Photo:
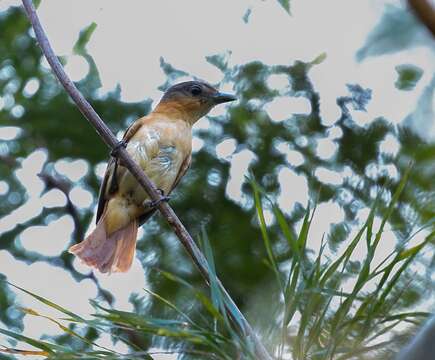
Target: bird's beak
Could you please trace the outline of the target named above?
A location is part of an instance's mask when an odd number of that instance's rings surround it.
[[[234,96],[235,95],[218,92],[214,95],[213,96],[213,101],[215,105],[223,103],[237,100],[238,99]]]

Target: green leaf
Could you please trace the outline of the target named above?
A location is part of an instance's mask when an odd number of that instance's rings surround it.
[[[86,52],[86,46],[90,39],[97,26],[96,22],[92,22],[89,26],[85,28],[81,31],[78,39],[74,45],[73,49],[74,53],[78,54],[79,55],[84,55]]]
[[[288,14],[292,13],[290,11],[290,0],[278,0],[279,4],[283,7]]]
[[[159,300],[169,307],[171,308],[184,318],[186,321],[192,325],[196,325],[195,324],[189,316],[170,301],[152,291],[148,289],[144,289],[146,292]]]
[[[327,56],[326,52],[324,52],[322,53],[315,58],[315,59],[310,62],[311,65],[318,65],[325,61],[327,57]]]
[[[413,89],[421,78],[423,74],[423,70],[419,67],[411,64],[403,64],[394,67],[398,74],[398,78],[395,83],[396,88],[400,90],[409,91]]]
[[[273,208],[274,214],[276,218],[280,228],[288,243],[293,255],[299,258],[300,256],[297,240],[293,235],[290,228],[284,215],[278,206],[274,205]]]
[[[336,250],[341,243],[347,238],[350,232],[350,230],[349,226],[345,223],[342,223],[338,224],[331,224],[330,229],[328,236],[328,242],[331,248],[335,250]]]
[[[42,341],[33,339],[20,334],[18,334],[8,330],[0,328],[0,333],[20,341],[22,341],[30,345],[40,349],[49,353],[53,353],[56,349],[61,349],[65,351],[66,349],[60,346],[52,344]]]
[[[280,275],[279,269],[273,251],[271,241],[269,237],[265,219],[263,209],[260,193],[260,189],[254,178],[251,177],[250,182],[252,188],[254,192],[254,200],[261,232],[268,257],[273,270],[276,276],[278,284],[283,294],[284,294],[284,290]]]
[[[61,306],[56,304],[49,300],[45,298],[20,287],[9,282],[7,282],[9,285],[26,293],[36,299],[42,303],[59,311],[69,316],[75,320],[78,321],[82,322],[86,322],[87,321],[78,315],[68,310]]]
[[[245,24],[247,24],[249,21],[250,17],[252,13],[252,8],[248,8],[244,14],[242,18]]]
[[[358,50],[356,57],[359,62],[371,56],[376,56],[393,53],[416,46],[423,44],[432,45],[432,40],[430,36],[425,36],[425,33],[416,17],[405,7],[394,5],[387,5],[383,14],[379,21],[366,38],[364,46]]]
[[[212,56],[206,56],[206,58],[207,62],[216,67],[221,71],[224,73],[228,70],[228,63],[231,53],[229,50],[228,52],[220,54],[210,55]]]
[[[169,280],[179,284],[186,287],[192,291],[195,296],[202,304],[207,311],[211,314],[213,318],[223,322],[224,320],[218,309],[213,305],[212,301],[202,292],[196,289],[185,280],[169,272],[161,270],[158,270],[159,273]]]
[[[49,316],[39,314],[39,313],[31,309],[27,308],[21,308],[25,313],[33,316],[40,317],[46,319],[55,324],[63,331],[68,334],[79,339],[85,343],[89,345],[91,345],[110,351],[110,349],[108,349],[93,342],[82,336],[61,323],[61,322]]]

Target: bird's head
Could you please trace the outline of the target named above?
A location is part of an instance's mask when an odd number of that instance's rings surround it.
[[[236,100],[236,97],[230,94],[221,93],[210,85],[204,82],[198,81],[188,81],[174,85],[167,90],[161,100],[156,109],[157,112],[162,112],[170,116],[179,117],[192,124],[208,113],[215,105]]]

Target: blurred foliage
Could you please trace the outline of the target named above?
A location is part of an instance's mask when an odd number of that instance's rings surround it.
[[[320,248],[313,257],[307,247],[311,227],[315,212],[307,208],[300,231],[295,238],[288,225],[285,215],[276,203],[271,203],[278,222],[277,228],[282,242],[286,242],[293,251],[287,257],[291,267],[280,268],[271,241],[276,235],[276,229],[265,226],[263,200],[270,201],[254,179],[250,180],[254,193],[256,211],[267,255],[266,263],[276,275],[275,291],[284,301],[276,301],[267,307],[259,307],[257,311],[267,320],[268,346],[277,359],[282,359],[288,351],[294,360],[302,360],[387,358],[395,354],[397,348],[402,347],[404,338],[397,336],[386,341],[378,341],[387,333],[393,331],[402,323],[418,324],[431,314],[409,308],[415,300],[409,302],[410,282],[414,281],[406,271],[429,242],[435,240],[435,230],[414,246],[405,244],[385,256],[377,265],[374,261],[378,246],[384,241],[384,228],[404,189],[409,175],[410,168],[399,184],[378,229],[374,231],[375,212],[379,202],[375,201],[365,222],[354,236],[349,238],[349,244],[336,260],[324,255],[326,244],[322,241]],[[217,283],[212,250],[207,236],[203,233],[200,244],[209,264],[210,290],[208,295],[174,274],[159,270],[161,276],[187,290],[196,303],[194,307],[178,299],[174,302],[148,290],[149,294],[166,309],[165,318],[153,317],[152,313],[120,311],[104,307],[92,301],[96,313],[89,319],[85,319],[50,301],[17,286],[11,286],[26,293],[63,316],[55,318],[43,315],[27,307],[20,310],[27,315],[40,317],[59,326],[69,340],[78,340],[68,345],[57,340],[50,342],[29,338],[8,330],[0,329],[0,333],[39,349],[37,353],[51,359],[152,359],[153,352],[148,352],[137,339],[153,336],[156,343],[170,353],[194,359],[257,359],[249,338],[239,336],[225,310],[225,298],[222,294]],[[108,331],[116,342],[122,342],[128,346],[130,353],[123,354],[98,345],[98,335]],[[360,243],[367,243],[367,254],[362,257],[356,250]],[[8,348],[4,351],[22,354],[31,351]],[[418,299],[426,294],[413,294]],[[344,291],[345,286],[351,290]]]
[[[435,73],[430,82],[423,91],[420,96],[416,105],[415,110],[408,115],[403,122],[404,126],[414,129],[414,133],[418,136],[424,139],[431,139],[430,134],[434,133],[433,132],[432,121],[427,121],[427,119],[435,119],[435,116],[433,102],[435,91]],[[432,138],[432,144],[433,142],[433,136]]]
[[[279,307],[277,289],[271,285],[294,255],[291,239],[301,238],[295,229],[305,221],[309,205],[297,203],[290,209],[276,209],[265,197],[273,199],[284,191],[277,177],[284,168],[306,179],[309,190],[307,197],[316,203],[335,202],[345,211],[343,222],[331,225],[327,246],[334,251],[350,240],[351,229],[360,227],[356,216],[362,209],[372,209],[374,217],[387,219],[387,224],[397,237],[397,256],[404,256],[402,251],[414,232],[424,226],[433,232],[435,213],[435,144],[419,133],[419,124],[433,126],[430,101],[435,79],[419,100],[425,105],[410,113],[403,126],[396,127],[384,118],[377,118],[362,125],[354,120],[355,113],[363,111],[372,97],[371,90],[349,83],[347,93],[336,99],[342,115],[331,126],[324,125],[320,111],[320,97],[308,75],[313,66],[322,66],[324,53],[312,61],[270,66],[256,61],[230,67],[227,53],[207,57],[208,61],[222,72],[222,82],[233,86],[240,100],[224,115],[211,118],[209,129],[195,131],[205,144],[193,157],[192,167],[177,189],[171,204],[191,233],[197,237],[205,230],[209,235],[219,276],[233,297],[266,339],[274,338],[270,332],[270,315]],[[7,192],[0,194],[0,219],[26,203],[29,194],[16,175],[24,159],[37,149],[44,149],[48,158],[42,171],[47,189],[60,188],[67,198],[66,207],[44,208],[30,220],[7,231],[0,230],[0,247],[25,263],[44,261],[71,272],[76,280],[87,278],[96,281],[93,275],[76,272],[72,264],[72,256],[65,251],[52,257],[28,251],[19,243],[20,234],[30,226],[45,224],[65,214],[72,216],[75,226],[71,244],[82,240],[84,230],[91,220],[93,209],[76,210],[68,197],[72,185],[83,186],[97,195],[100,180],[94,171],[96,166],[108,158],[108,151],[95,132],[68,98],[47,67],[33,38],[26,19],[18,8],[11,8],[0,14],[0,95],[3,106],[0,111],[0,129],[7,126],[19,128],[18,137],[0,143],[0,179],[8,184]],[[176,304],[185,302],[193,309],[192,293],[206,288],[177,240],[158,215],[144,226],[146,235],[138,243],[138,252],[155,294]],[[95,63],[86,50],[86,44],[95,27],[94,23],[82,31],[73,51],[89,63],[89,74],[76,84],[112,130],[117,133],[137,118],[150,111],[150,99],[137,103],[122,103],[119,88],[103,96],[99,94],[100,81]],[[414,44],[420,30],[409,16],[399,16],[397,8],[387,8],[384,17],[369,36],[358,55],[359,59],[395,51]],[[248,181],[243,181],[240,200],[230,198],[227,185],[231,179],[231,162],[216,155],[216,146],[229,139],[235,140],[234,154],[251,153],[254,159],[249,165],[261,195],[255,196]],[[306,99],[312,109],[306,114],[289,114],[284,121],[273,120],[265,109],[267,104],[280,97],[300,97]],[[0,320],[13,331],[22,330],[22,315],[14,315],[14,296],[7,285],[0,285]],[[59,160],[73,161],[85,159],[92,170],[74,185],[56,172],[54,165]],[[397,302],[389,303],[394,309],[413,308],[433,288],[422,289],[422,282],[415,281],[402,288]],[[138,335],[121,327],[118,335],[126,338],[131,347],[143,349],[158,345],[170,348],[175,343],[162,340],[152,331]],[[132,297],[135,313],[158,319],[167,316],[167,304],[154,297],[148,303]],[[327,303],[329,299],[320,294],[308,303],[303,295],[297,305],[308,311],[303,334],[313,328],[312,321],[325,320],[311,317],[314,306]],[[412,89],[412,83],[418,81],[418,69],[399,68],[399,87]],[[187,74],[161,59],[161,66],[168,79],[162,90]],[[339,133],[332,141],[338,148],[329,159],[319,155],[319,144],[333,133]],[[106,312],[106,320],[123,315],[110,308],[112,296],[100,287],[98,301],[108,303],[101,311]],[[317,169],[326,169],[343,177],[340,185],[322,182],[316,174]],[[255,211],[263,208],[273,213],[273,226],[258,225]],[[322,274],[325,269],[308,260],[303,281]],[[272,88],[269,82],[270,76],[285,76],[289,85],[282,91]],[[70,334],[53,339],[61,346],[82,349]],[[383,151],[381,145],[385,139],[393,139],[399,143],[397,154]],[[347,261],[347,271],[357,274],[365,266],[361,261]],[[286,155],[288,149],[302,155],[303,162],[295,166]],[[376,303],[367,303],[373,297],[369,296],[362,300],[364,317]],[[402,190],[399,182],[411,164],[407,186]],[[186,286],[162,274],[175,274],[191,287]],[[89,330],[84,337],[93,343],[96,332]],[[403,192],[391,209],[392,199],[399,189]],[[357,318],[357,331],[368,331]],[[268,313],[258,316],[260,303]],[[225,332],[226,345],[232,346],[231,338]],[[397,31],[408,24],[413,31]],[[387,289],[382,288],[374,295],[378,298]],[[267,233],[267,249],[261,238]],[[296,343],[294,351],[306,351]],[[338,322],[348,318],[344,311]],[[194,313],[194,321],[201,314],[199,310]],[[175,323],[165,323],[169,327],[182,325]],[[338,350],[327,348],[328,355]],[[355,293],[348,307],[354,305]],[[166,273],[150,269],[165,269]]]
[[[287,11],[290,15],[290,0],[278,0],[279,4],[285,9],[286,13]]]
[[[364,45],[357,51],[356,58],[360,61],[372,56],[376,56],[398,52],[409,48],[424,45],[433,48],[434,46],[433,39],[428,31],[419,21],[411,11],[407,7],[394,4],[388,4],[379,22],[369,34]]]
[[[405,64],[396,66],[396,70],[398,74],[398,78],[395,85],[398,89],[408,91],[414,89],[417,83],[421,78],[423,74],[423,70],[414,65],[410,64]]]

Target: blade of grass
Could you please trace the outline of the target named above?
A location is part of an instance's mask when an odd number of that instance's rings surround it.
[[[276,277],[277,282],[280,288],[282,293],[284,294],[284,290],[280,274],[273,251],[267,228],[263,210],[263,207],[261,202],[260,189],[253,177],[250,178],[250,183],[254,193],[254,202],[256,209],[257,215],[264,244],[268,258]]]
[[[101,346],[87,339],[64,325],[57,320],[51,317],[44,315],[41,314],[31,309],[27,308],[20,308],[22,311],[29,315],[46,319],[51,322],[58,326],[61,330],[70,335],[77,338],[87,344],[91,346],[94,346],[105,350],[111,352],[117,353],[117,352],[107,348],[103,346]]]
[[[20,290],[36,299],[42,303],[59,311],[71,317],[72,318],[78,320],[76,321],[86,322],[86,320],[81,317],[80,316],[49,300],[43,297],[33,293],[27,290],[7,281],[5,281],[7,284],[15,288]]]
[[[168,300],[154,292],[148,289],[144,288],[144,292],[145,291],[149,294],[157,299],[173,310],[181,316],[190,324],[199,328],[201,327],[195,323],[187,314],[180,309],[174,304]]]
[[[60,350],[67,351],[67,349],[61,346],[53,344],[39,340],[33,339],[29,337],[4,329],[0,328],[0,333],[1,333],[7,336],[26,343],[37,348],[47,352],[51,354],[55,353],[56,350]]]

